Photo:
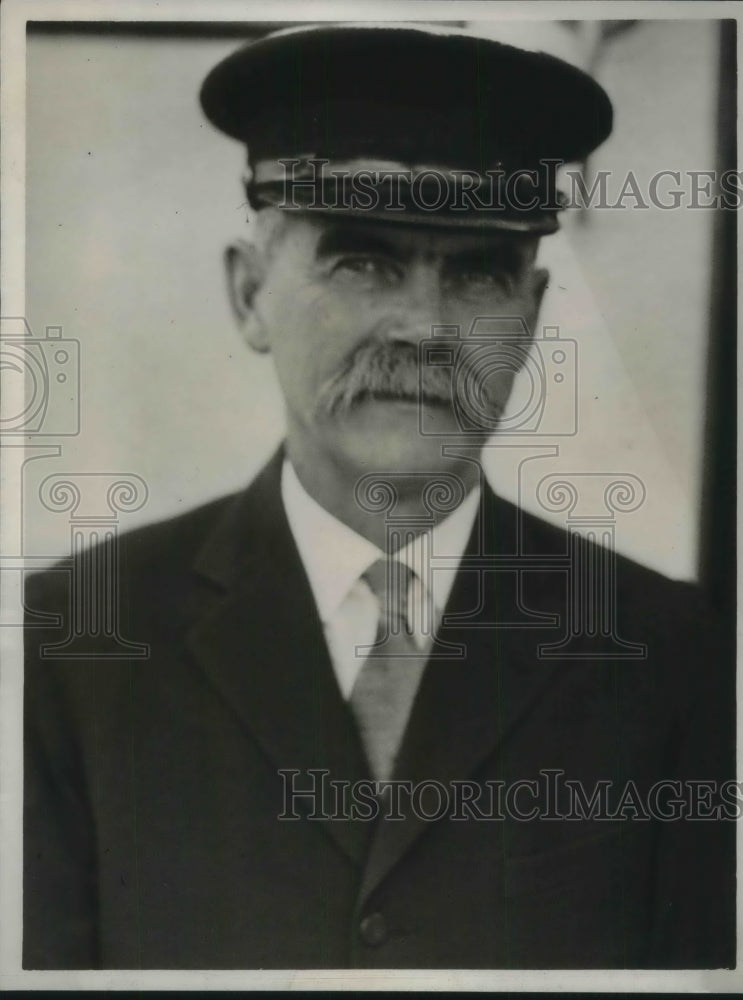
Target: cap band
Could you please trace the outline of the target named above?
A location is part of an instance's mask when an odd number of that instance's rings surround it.
[[[562,210],[565,201],[555,187],[556,160],[536,168],[506,171],[502,162],[496,163],[484,173],[442,165],[406,163],[398,160],[375,158],[332,159],[305,154],[264,159],[249,165],[244,178],[247,195],[254,206],[271,205],[289,210],[366,214],[391,220],[422,222],[450,226],[472,225],[476,215],[477,224],[519,232],[552,233],[558,228],[556,213]]]

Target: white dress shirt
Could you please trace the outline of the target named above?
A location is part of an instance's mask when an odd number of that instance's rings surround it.
[[[285,459],[282,471],[281,493],[288,521],[307,575],[323,627],[334,670],[343,698],[349,698],[357,676],[366,658],[364,648],[375,641],[379,615],[378,601],[362,576],[373,563],[386,556],[384,552],[324,509],[303,488],[289,460]],[[418,536],[394,555],[415,572],[408,596],[408,616],[416,644],[424,656],[449,595],[476,516],[480,492],[479,487],[471,492],[460,506],[432,529]],[[436,558],[446,557],[446,564],[429,563],[428,552]]]

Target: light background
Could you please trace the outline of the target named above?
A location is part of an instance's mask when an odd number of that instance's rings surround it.
[[[69,552],[66,515],[50,514],[35,499],[42,478],[60,472],[131,472],[143,477],[150,489],[146,507],[121,519],[124,527],[165,517],[246,483],[281,437],[281,405],[269,360],[250,355],[235,331],[226,298],[221,259],[224,244],[245,230],[240,180],[244,151],[203,121],[197,102],[199,84],[210,67],[239,44],[239,39],[111,34],[30,35],[28,48],[27,121],[27,317],[38,338],[50,324],[81,343],[81,434],[64,442],[62,458],[32,461],[25,469],[25,552],[53,557]],[[647,491],[643,506],[617,521],[618,548],[671,576],[693,577],[696,570],[705,361],[713,212],[649,209],[568,213],[562,233],[543,242],[543,257],[554,273],[540,319],[576,341],[579,361],[579,434],[571,439],[535,438],[533,445],[560,445],[560,456],[527,463],[521,485],[516,477],[518,460],[540,450],[493,448],[485,466],[496,489],[539,513],[535,479],[552,472],[628,473],[641,478]],[[596,72],[615,103],[616,131],[591,161],[592,170],[610,169],[615,198],[629,168],[645,187],[656,170],[713,170],[717,23],[700,21],[644,21],[620,33],[605,47]],[[559,47],[577,61],[585,60],[586,36],[556,25],[511,25],[507,31],[527,35],[537,47]]]

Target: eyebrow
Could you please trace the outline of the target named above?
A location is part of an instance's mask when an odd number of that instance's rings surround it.
[[[525,255],[521,249],[512,244],[504,242],[498,243],[484,243],[479,247],[463,250],[445,258],[446,265],[452,263],[456,266],[478,266],[485,265],[489,267],[496,268],[515,274],[525,265]]]
[[[403,248],[397,244],[376,234],[347,227],[338,226],[327,229],[321,235],[316,248],[316,256],[319,260],[345,253],[371,253],[380,254],[406,260],[412,256],[413,252]]]

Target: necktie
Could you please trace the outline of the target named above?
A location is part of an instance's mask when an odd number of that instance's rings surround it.
[[[379,602],[380,610],[376,641],[357,678],[351,693],[350,706],[356,719],[367,758],[374,778],[380,781],[389,780],[393,774],[396,757],[425,665],[426,656],[420,652],[408,627],[407,604],[409,586],[413,571],[399,561],[381,559],[363,575]]]

